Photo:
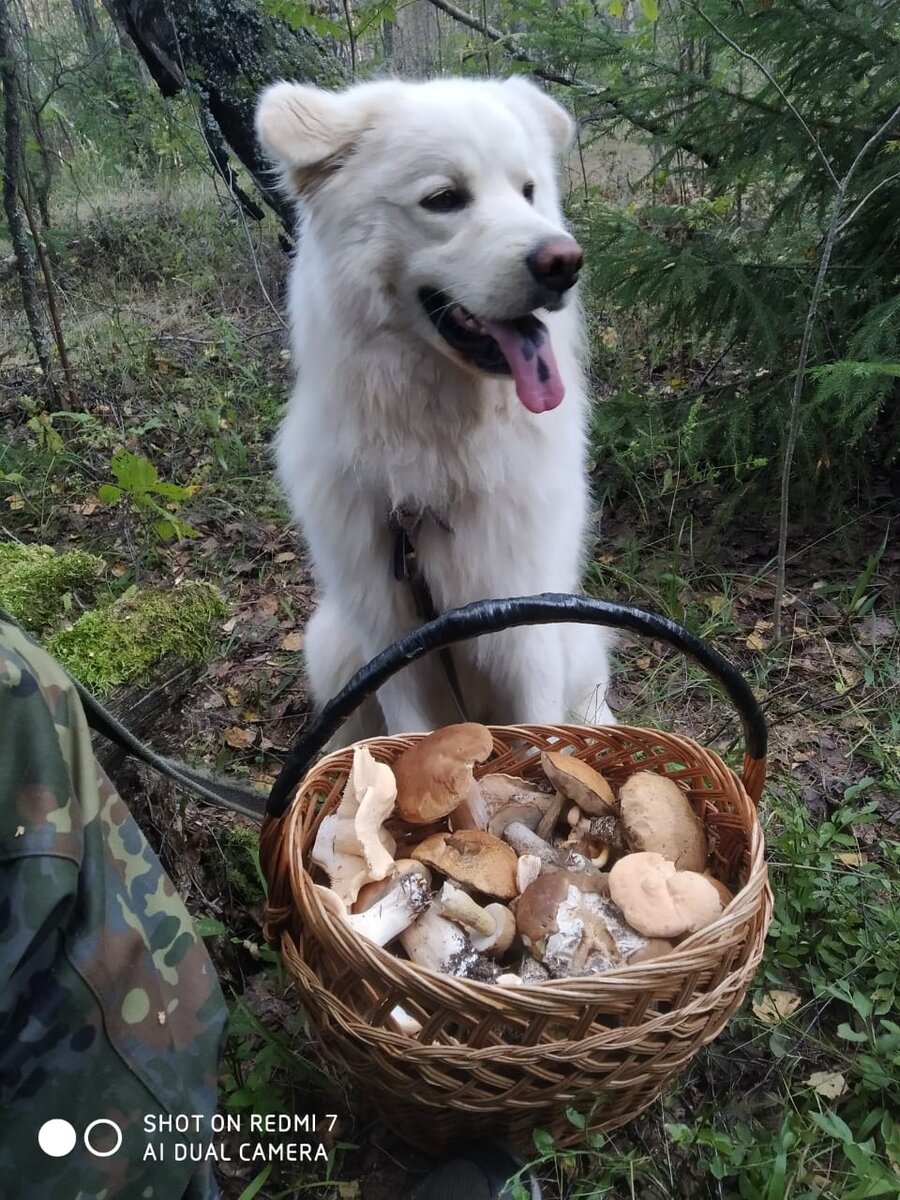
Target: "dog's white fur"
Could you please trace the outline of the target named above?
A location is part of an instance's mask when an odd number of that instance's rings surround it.
[[[419,84],[380,80],[334,93],[296,84],[278,83],[264,93],[258,109],[257,134],[300,203],[302,230],[290,284],[289,305],[297,382],[278,441],[278,472],[309,547],[320,598],[304,639],[307,669],[316,704],[329,700],[361,665],[418,624],[409,588],[393,579],[389,511],[404,504],[434,514],[453,531],[426,516],[419,537],[419,557],[439,612],[478,599],[578,590],[588,524],[588,488],[585,466],[587,405],[580,356],[578,301],[541,317],[549,329],[566,396],[559,408],[534,415],[518,400],[512,380],[482,373],[464,363],[434,330],[417,297],[420,286],[438,288],[476,314],[505,320],[528,310],[526,254],[537,242],[565,233],[555,178],[556,160],[572,138],[569,114],[536,87],[519,78],[504,82],[445,79]],[[453,649],[471,719],[502,723],[554,723],[566,720],[612,721],[606,702],[608,671],[605,631],[586,626],[558,625],[517,629],[485,637]],[[435,655],[395,675],[344,738],[425,730],[459,720]],[[460,212],[434,213],[421,207],[421,199],[458,185],[469,189],[472,201]],[[536,185],[533,205],[522,194],[527,181]]]

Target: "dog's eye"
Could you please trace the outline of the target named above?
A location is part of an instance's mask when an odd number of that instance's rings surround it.
[[[458,211],[466,207],[469,201],[469,196],[463,189],[446,188],[420,201],[420,206],[431,212],[440,213],[448,213]]]
[[[522,193],[527,202],[531,204],[534,200],[535,186],[533,182],[528,182],[523,186]]]

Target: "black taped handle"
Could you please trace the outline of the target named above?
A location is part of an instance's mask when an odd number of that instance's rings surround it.
[[[295,743],[269,796],[267,811],[272,818],[282,816],[298,783],[317,754],[359,705],[406,665],[434,651],[462,640],[525,625],[563,623],[597,624],[658,638],[696,660],[730,697],[742,720],[747,760],[765,763],[767,732],[764,717],[748,683],[723,655],[678,623],[634,607],[573,595],[546,593],[539,596],[480,601],[448,611],[398,640],[361,669],[321,712]]]

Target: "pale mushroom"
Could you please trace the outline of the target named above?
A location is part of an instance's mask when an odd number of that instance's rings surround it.
[[[454,833],[436,834],[426,839],[412,851],[410,857],[426,864],[455,881],[487,895],[509,900],[516,895],[516,853],[499,839],[482,830],[461,830]]]
[[[644,944],[644,939],[626,924],[608,896],[608,877],[599,875],[590,876],[570,871],[558,871],[541,877],[519,898],[517,906],[517,928],[524,943],[531,948],[531,954],[557,977],[602,970],[621,964],[626,957]]]
[[[544,751],[541,756],[542,767],[548,779],[565,798],[578,804],[584,811],[594,815],[601,815],[615,811],[616,805],[614,792],[604,777],[590,765],[577,757],[559,752]]]
[[[526,853],[518,857],[516,872],[516,881],[517,891],[521,894],[542,872],[542,862],[538,856]]]
[[[635,852],[655,852],[672,861],[679,870],[702,872],[707,867],[708,843],[703,823],[696,815],[685,793],[674,780],[655,772],[641,771],[629,777],[620,789],[620,806],[622,826],[628,846]]]
[[[336,811],[322,819],[311,853],[311,861],[325,871],[334,891],[348,906],[353,904],[361,887],[370,881],[383,879],[393,872],[396,843],[381,826],[394,809],[396,789],[393,773],[389,767],[376,761],[364,745],[355,749],[351,768],[341,801]]]
[[[447,815],[469,798],[473,783],[473,765],[487,759],[493,749],[493,738],[487,727],[474,723],[465,723],[438,729],[404,752],[395,760],[393,767],[397,785],[397,813],[410,824],[426,824]]]
[[[672,942],[666,939],[652,937],[647,939],[646,944],[628,956],[628,965],[636,964],[654,960],[662,957],[674,951],[674,946]]]
[[[629,924],[648,937],[673,938],[704,928],[722,913],[722,898],[709,879],[693,871],[679,871],[671,860],[651,851],[625,855],[613,867],[609,875],[610,896],[622,911]]]
[[[412,962],[435,971],[460,977],[479,979],[491,983],[498,973],[496,967],[474,950],[468,937],[460,927],[437,913],[429,906],[421,916],[400,935],[400,942],[407,955]]]
[[[516,934],[516,921],[511,911],[503,905],[494,902],[482,908],[463,890],[448,882],[443,885],[435,903],[435,908],[442,915],[465,927],[473,947],[477,951],[500,957],[510,946]]]
[[[419,873],[409,873],[401,876],[395,883],[394,887],[380,899],[362,912],[354,914],[347,914],[346,919],[351,928],[377,945],[384,946],[397,937],[417,919],[428,907],[430,896],[427,880]]]
[[[501,838],[507,826],[515,821],[523,824],[545,840],[550,836],[560,816],[563,800],[557,795],[536,791],[521,791],[498,808],[490,819],[487,827],[489,832]]]
[[[398,1028],[400,1032],[412,1037],[417,1036],[423,1028],[421,1023],[404,1009],[399,1006],[395,1006],[390,1012],[390,1016]]]
[[[431,888],[431,873],[425,865],[417,861],[405,858],[396,860],[394,873],[383,880],[369,883],[362,887],[352,908],[354,914],[362,913],[379,901],[393,889],[399,877],[410,874],[416,874],[422,877],[426,887]]]
[[[490,830],[490,824],[494,817],[509,804],[539,804],[541,811],[533,815],[535,828],[551,796],[534,788],[521,778],[500,773],[485,774],[474,784],[467,797],[450,815],[449,821],[451,830],[475,828]]]
[[[729,888],[708,870],[702,873],[716,889],[722,902],[723,909],[728,906],[734,898],[733,894]]]
[[[609,923],[610,907],[599,892],[590,892],[591,885],[603,886],[597,880],[562,871],[539,877],[520,898],[517,907],[517,928],[525,944],[530,946],[532,954],[557,977],[591,973],[619,965],[623,962],[624,952]],[[632,936],[626,940],[629,949],[636,949],[643,940]]]

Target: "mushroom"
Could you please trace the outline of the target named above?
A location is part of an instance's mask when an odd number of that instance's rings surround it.
[[[483,775],[473,786],[468,796],[450,815],[450,826],[452,830],[472,828],[488,829],[494,816],[511,803],[526,805],[548,799],[546,794],[535,789],[521,778],[500,773]],[[540,819],[540,814],[534,814],[535,823]]]
[[[628,956],[628,964],[631,965],[653,960],[664,956],[674,950],[674,946],[672,942],[666,939],[652,937],[647,939],[646,944]]]
[[[734,897],[730,889],[708,870],[702,874],[716,889],[720,897],[724,909],[731,902]]]
[[[432,970],[456,976],[493,981],[498,970],[474,950],[468,937],[456,924],[435,912],[433,907],[428,907],[423,914],[400,935],[400,943],[411,961]]]
[[[550,794],[534,790],[522,790],[497,809],[487,825],[488,831],[501,838],[507,826],[514,822],[522,823],[545,841],[550,836],[560,816],[563,800],[558,794]]]
[[[629,777],[620,789],[620,806],[622,825],[628,846],[635,852],[655,852],[672,861],[679,870],[702,872],[706,868],[708,853],[707,839],[703,823],[694,812],[684,791],[671,778],[649,771],[640,771]]]
[[[425,863],[446,876],[479,892],[504,899],[516,897],[516,873],[517,861],[515,852],[501,840],[483,830],[461,830],[456,832],[433,835],[418,845],[411,853],[410,858]]]
[[[430,734],[399,756],[393,764],[397,785],[397,813],[410,824],[426,824],[447,815],[468,799],[473,791],[473,764],[487,759],[493,749],[493,737],[485,726],[473,723],[466,723],[444,727]]]
[[[613,867],[609,875],[610,896],[622,911],[629,924],[648,937],[673,938],[701,929],[713,921],[723,910],[722,898],[709,879],[695,872],[678,870],[672,861],[655,852],[640,852],[624,856]]]
[[[421,1023],[404,1009],[400,1006],[396,1006],[390,1010],[390,1016],[401,1032],[413,1037],[419,1034],[423,1028]]]
[[[394,807],[397,792],[391,768],[376,761],[364,745],[355,749],[347,782],[338,809],[321,820],[311,854],[311,861],[325,871],[334,891],[348,906],[353,904],[361,887],[370,881],[385,879],[393,870],[396,844],[382,826]]]
[[[361,912],[347,914],[345,919],[356,932],[383,947],[397,937],[417,919],[428,907],[430,896],[427,880],[420,873],[409,873],[401,876],[384,896]]]
[[[376,881],[366,884],[360,889],[356,900],[352,908],[353,914],[359,914],[367,910],[380,900],[393,889],[398,877],[410,874],[417,874],[424,879],[426,887],[431,888],[431,873],[425,865],[414,860],[405,858],[395,860],[395,874],[380,881]]]
[[[517,929],[534,956],[557,977],[601,970],[621,964],[625,956],[638,948],[645,941],[622,923],[609,901],[606,876],[586,876],[569,871],[559,871],[539,877],[520,898],[517,907]]]
[[[542,873],[542,862],[538,856],[526,853],[518,857],[516,872],[516,882],[517,890],[520,894]]]
[[[519,822],[513,822],[504,831],[504,839],[519,856],[536,856],[541,863],[541,873],[547,873],[565,869],[570,869],[589,874],[600,874],[588,858],[573,851],[566,852],[552,846]]]
[[[509,909],[498,903],[492,903],[482,908],[467,893],[446,881],[438,896],[435,907],[440,914],[466,927],[474,950],[499,957],[510,947],[516,932],[516,921]]]
[[[542,767],[548,779],[565,798],[575,802],[585,811],[594,815],[601,815],[615,811],[616,803],[612,788],[601,774],[584,761],[571,755],[558,752],[544,751],[541,756]]]

